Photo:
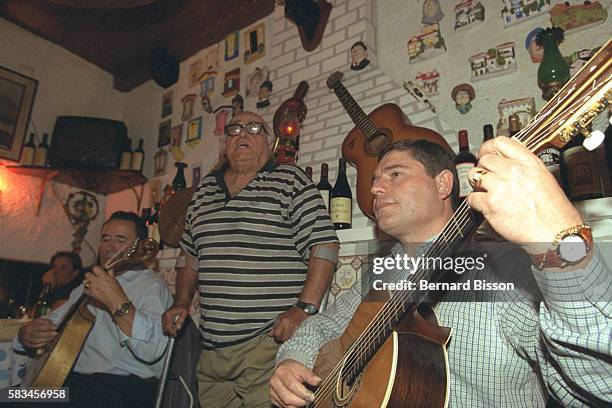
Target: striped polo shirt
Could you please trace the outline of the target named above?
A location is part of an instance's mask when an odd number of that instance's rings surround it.
[[[269,161],[251,182],[235,196],[231,197],[223,177],[227,166],[202,178],[189,204],[181,246],[186,252],[199,259],[198,274],[201,319],[200,328],[205,348],[213,349],[237,344],[253,338],[269,330],[277,316],[293,306],[301,293],[306,278],[311,247],[316,244],[339,242],[320,194],[303,170],[293,165],[277,165]]]

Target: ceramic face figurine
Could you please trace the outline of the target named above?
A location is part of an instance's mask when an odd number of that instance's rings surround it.
[[[273,88],[272,81],[266,80],[260,85],[258,95],[258,101],[255,106],[259,109],[265,108],[270,105],[269,98]]]
[[[442,12],[441,7],[439,0],[425,0],[423,4],[423,13],[421,22],[424,24],[433,24],[437,23],[444,17],[444,13]]]
[[[232,100],[232,104],[233,116],[234,116],[240,113],[244,110],[244,101],[241,95],[237,94]]]
[[[367,58],[368,57],[367,48],[363,41],[356,41],[351,47],[351,70],[356,70],[356,71],[364,69],[370,62]]]
[[[454,87],[451,93],[451,97],[455,102],[455,107],[461,114],[465,114],[469,112],[472,108],[471,102],[475,97],[475,92],[473,87],[468,84],[464,83]]]
[[[203,95],[202,97],[201,95],[201,102],[202,108],[205,112],[210,113],[212,113],[213,110],[210,99],[209,98],[207,95]]]
[[[530,55],[532,63],[539,63],[542,61],[544,50],[543,46],[538,45],[536,42],[536,38],[539,33],[543,31],[542,27],[538,27],[529,32],[526,38],[525,43],[525,47],[528,51]]]

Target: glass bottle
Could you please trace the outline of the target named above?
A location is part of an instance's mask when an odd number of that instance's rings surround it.
[[[327,163],[321,163],[321,171],[320,180],[316,187],[317,187],[327,209],[329,212],[329,204],[330,196],[332,188],[328,180],[328,167]]]
[[[34,157],[36,146],[34,141],[35,135],[34,133],[30,133],[28,142],[24,146],[22,151],[21,160],[20,164],[24,166],[29,166],[33,165]]]
[[[46,166],[47,162],[48,144],[48,134],[44,132],[42,142],[38,146],[35,151],[33,163],[34,166]]]
[[[52,290],[52,283],[46,283],[43,287],[39,296],[34,306],[34,313],[33,318],[37,318],[45,315],[51,310],[50,297]]]
[[[134,151],[132,155],[131,164],[130,168],[135,171],[142,172],[144,160],[144,150],[143,145],[144,141],[140,137],[138,146]]]
[[[459,196],[460,198],[464,198],[473,191],[468,178],[468,173],[470,169],[474,167],[477,162],[477,159],[474,154],[470,152],[468,134],[467,130],[461,130],[458,132],[459,152],[455,159],[455,165],[458,175],[460,189]]]
[[[126,146],[124,150],[121,155],[120,166],[120,170],[130,170],[131,168],[132,155],[131,144],[131,139],[128,139],[127,142]]]
[[[558,27],[544,29],[536,38],[536,43],[544,48],[543,58],[538,68],[538,85],[542,90],[542,98],[547,101],[551,99],[556,92],[567,82],[570,77],[569,65],[563,57],[558,47],[563,40],[563,30]]]
[[[492,124],[485,124],[483,127],[483,143],[493,138],[494,138],[494,130]]]
[[[185,168],[189,165],[183,162],[176,162],[175,165],[177,167],[177,171],[175,176],[172,182],[172,186],[174,191],[178,191],[186,189],[187,184],[184,172]]]
[[[335,229],[350,229],[352,226],[352,193],[346,175],[346,162],[342,157],[339,161],[339,168],[336,182],[331,192],[330,201],[331,220]]]

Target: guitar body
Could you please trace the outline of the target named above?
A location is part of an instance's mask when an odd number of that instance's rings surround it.
[[[370,218],[374,220],[373,207],[373,197],[370,191],[371,183],[371,178],[378,162],[378,155],[387,146],[397,141],[423,139],[439,144],[450,152],[450,147],[444,138],[436,132],[430,129],[411,125],[408,119],[398,105],[390,103],[379,106],[367,116],[377,129],[374,136],[366,137],[358,126],[352,129],[346,137],[342,146],[342,156],[350,163],[356,167],[357,172],[356,193],[359,206],[362,212]]]
[[[397,328],[385,341],[372,358],[357,381],[351,387],[339,379],[334,379],[335,389],[322,400],[318,400],[315,406],[328,408],[339,407],[364,408],[391,407],[445,407],[448,402],[448,364],[446,350],[446,345],[450,337],[450,328],[438,327],[432,309],[421,307],[418,312],[406,315]],[[378,293],[372,291],[356,311],[350,323],[341,337],[328,343],[321,349],[314,368],[315,373],[323,378],[328,377],[336,365],[342,366],[341,360],[350,358],[351,354],[350,347],[372,321],[385,302]]]
[[[95,318],[86,308],[86,302],[82,302],[65,322],[65,324],[55,339],[44,348],[42,354],[37,355],[28,366],[27,371],[20,386],[24,387],[58,388],[62,386],[73,367],[82,348],[95,322]]]

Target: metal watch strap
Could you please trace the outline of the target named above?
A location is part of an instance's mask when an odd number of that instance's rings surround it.
[[[122,304],[118,307],[117,307],[113,313],[113,317],[120,317],[125,316],[129,314],[130,308],[132,305],[132,303],[133,302],[129,301]]]
[[[587,254],[593,246],[593,240],[591,227],[585,224],[581,224],[561,231],[556,235],[551,248],[544,253],[529,255],[535,267],[541,270],[546,268],[557,267],[564,267],[571,264],[575,264],[581,261],[573,262],[572,263],[568,262],[561,257],[559,253],[559,243],[566,237],[572,235],[580,236],[586,244]]]

